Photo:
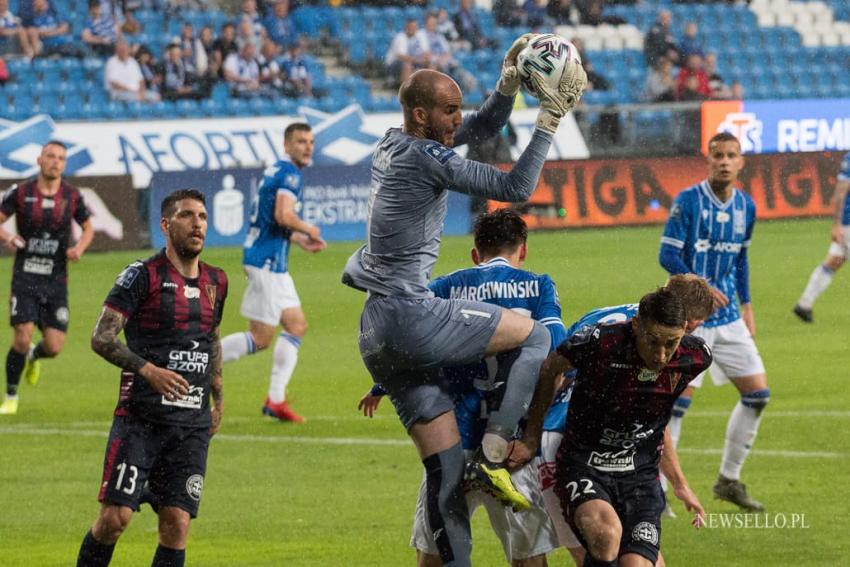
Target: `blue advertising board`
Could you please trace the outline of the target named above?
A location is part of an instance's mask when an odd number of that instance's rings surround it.
[[[243,169],[226,169],[197,172],[156,172],[151,179],[149,227],[153,245],[158,248],[165,244],[159,225],[160,202],[174,190],[191,187],[201,190],[206,197],[209,216],[207,246],[241,246],[247,233],[252,203],[263,177],[263,170],[258,168]],[[370,165],[352,165],[348,166],[317,166],[304,169],[305,187],[302,218],[320,227],[324,239],[330,241],[364,240],[366,236],[366,223],[370,178]],[[471,221],[469,196],[450,192],[448,210],[444,233],[448,235],[463,235],[469,232]]]

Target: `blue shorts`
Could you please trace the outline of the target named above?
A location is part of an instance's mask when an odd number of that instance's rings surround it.
[[[434,298],[409,299],[372,294],[367,301],[362,314],[359,341],[361,356],[375,383],[385,388],[406,430],[416,422],[429,421],[453,409],[455,402],[449,393],[441,372],[441,368],[473,363],[483,358],[487,346],[501,318],[501,308],[490,304],[469,301]]]

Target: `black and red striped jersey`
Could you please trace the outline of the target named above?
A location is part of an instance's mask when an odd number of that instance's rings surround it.
[[[8,217],[15,216],[18,234],[26,241],[26,246],[16,252],[13,281],[13,287],[24,286],[33,291],[58,283],[67,284],[67,264],[66,253],[71,233],[71,220],[81,225],[91,216],[79,190],[62,180],[59,189],[53,196],[45,196],[39,190],[35,179],[11,188],[5,193],[0,204],[0,211]]]
[[[700,338],[689,335],[684,336],[669,363],[660,371],[651,371],[645,367],[638,353],[631,322],[587,326],[562,343],[557,352],[568,359],[577,370],[574,388],[568,411],[565,434],[558,455],[558,461],[580,462],[604,472],[629,474],[646,467],[657,467],[663,447],[663,434],[669,420],[674,402],[693,379],[710,366],[712,359],[711,351]]]
[[[169,400],[152,389],[145,378],[130,372],[123,371],[116,415],[123,415],[128,411],[139,418],[154,422],[182,425],[189,427],[208,427],[211,421],[209,403],[212,368],[212,347],[222,316],[228,289],[228,280],[223,270],[200,261],[199,276],[193,279],[183,277],[171,263],[163,250],[149,259],[132,263],[120,274],[103,305],[122,313],[127,319],[124,333],[128,347],[135,353],[155,365],[178,373],[190,383],[189,393],[175,400]]]

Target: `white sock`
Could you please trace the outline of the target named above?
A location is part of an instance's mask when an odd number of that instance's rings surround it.
[[[758,429],[761,417],[760,412],[753,408],[745,406],[740,400],[730,416],[727,427],[725,445],[720,470],[721,475],[732,480],[739,480],[742,467],[752,448]]]
[[[496,434],[492,433],[485,433],[482,439],[482,448],[485,458],[491,462],[496,464],[500,464],[506,459],[507,455],[508,441]]]
[[[823,293],[828,288],[832,281],[834,275],[834,271],[822,265],[818,265],[814,270],[811,275],[807,285],[802,295],[798,301],[798,305],[805,309],[812,309],[815,302],[819,295]]]
[[[301,344],[301,339],[285,332],[281,332],[275,344],[273,355],[273,364],[269,389],[268,394],[269,399],[274,403],[282,403],[286,398],[286,388],[291,378],[298,359],[298,351]]]
[[[257,350],[256,344],[250,332],[241,332],[228,335],[221,340],[223,362],[227,362],[239,359],[247,354],[254,354]]]

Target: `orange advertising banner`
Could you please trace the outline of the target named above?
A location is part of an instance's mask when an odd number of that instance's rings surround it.
[[[672,202],[680,191],[704,179],[707,173],[706,160],[702,155],[676,158],[564,161],[546,163],[534,194],[527,203],[511,205],[522,212],[530,229],[576,228],[652,224],[665,222]],[[751,195],[756,203],[758,218],[785,218],[829,215],[831,211],[831,202],[842,152],[793,153],[746,155],[746,164],[740,176],[738,186]],[[504,207],[504,203],[490,201],[489,210]]]

